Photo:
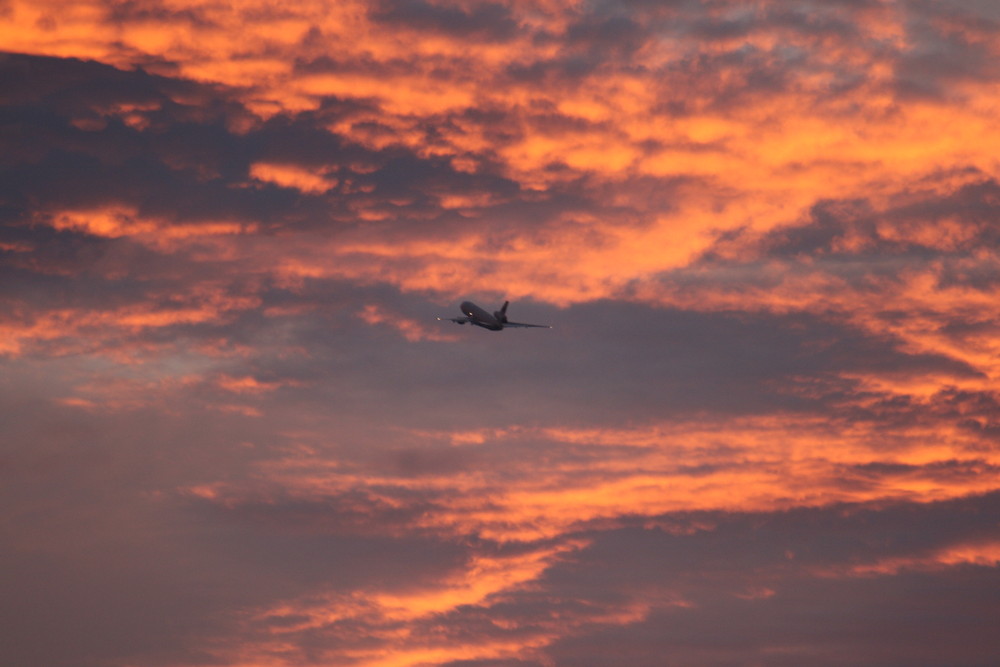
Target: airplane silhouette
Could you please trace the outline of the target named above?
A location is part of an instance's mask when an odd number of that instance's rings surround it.
[[[511,322],[507,319],[506,311],[510,301],[505,301],[501,309],[491,314],[470,301],[465,301],[459,306],[465,316],[453,318],[436,318],[440,321],[451,321],[462,325],[469,323],[493,331],[499,331],[505,328],[514,327],[525,328],[529,327],[538,328],[552,328],[547,325],[531,324],[515,322]]]

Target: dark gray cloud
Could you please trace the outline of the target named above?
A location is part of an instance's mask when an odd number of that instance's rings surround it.
[[[592,630],[554,644],[548,653],[556,662],[595,665],[623,659],[635,664],[683,664],[716,665],[750,661],[771,665],[799,664],[803,659],[815,664],[935,664],[986,665],[997,647],[986,619],[997,610],[998,599],[986,590],[996,584],[997,574],[994,567],[966,565],[942,572],[917,567],[897,576],[849,576],[831,571],[829,579],[810,576],[810,571],[927,555],[950,545],[990,542],[998,510],[996,494],[947,503],[894,505],[877,509],[842,507],[829,510],[799,510],[778,515],[717,515],[687,518],[694,524],[712,526],[686,535],[639,528],[608,531],[567,565],[556,567],[547,576],[551,590],[587,591],[598,600],[614,591],[641,597],[651,581],[685,602],[684,606],[671,606],[665,601],[640,623]]]
[[[843,399],[837,393],[811,399],[787,393],[796,376],[823,377],[874,369],[953,373],[958,377],[975,375],[971,369],[946,358],[900,352],[890,339],[874,337],[817,317],[695,313],[610,302],[583,305],[557,310],[516,301],[510,308],[522,321],[553,323],[554,330],[518,332],[521,336],[490,337],[446,323],[433,322],[444,333],[459,333],[460,340],[453,343],[421,342],[422,354],[413,356],[412,345],[389,327],[369,328],[360,321],[343,321],[354,307],[343,304],[324,321],[304,321],[288,345],[310,349],[310,357],[285,361],[278,357],[261,357],[263,376],[289,377],[310,382],[309,388],[296,391],[296,402],[363,401],[373,394],[430,428],[490,426],[551,421],[583,423],[678,417],[704,411],[731,414],[751,414],[763,410],[818,410],[825,401]],[[435,310],[446,316],[454,305],[447,308],[385,292],[348,296],[358,309],[370,299],[415,320]],[[242,321],[232,328],[266,338],[269,328],[288,324]],[[476,397],[477,409],[467,414],[442,408],[461,395]],[[343,395],[344,387],[321,382],[325,376],[349,378],[350,395]],[[437,374],[442,383],[427,381]]]
[[[994,52],[990,48],[988,35],[994,33],[1000,24],[1000,17],[990,10],[971,3],[965,6],[917,1],[906,3],[909,9],[907,25],[908,39],[912,45],[901,53],[896,65],[896,83],[898,94],[905,98],[941,98],[951,95],[954,84],[995,82],[1000,75]]]
[[[451,5],[426,2],[422,0],[381,0],[371,14],[375,21],[389,25],[445,34],[464,39],[499,41],[507,41],[517,34],[519,26],[509,7],[505,4],[485,1]]]
[[[867,199],[834,199],[818,201],[810,207],[807,217],[757,236],[745,228],[719,233],[717,243],[703,255],[705,266],[724,266],[730,270],[741,262],[776,259],[794,262],[827,261],[827,270],[845,276],[854,274],[854,278],[892,277],[903,267],[928,267],[933,260],[941,264],[941,286],[962,285],[987,290],[993,282],[993,272],[983,266],[968,266],[965,260],[973,249],[997,245],[997,232],[992,222],[997,213],[998,183],[970,166],[962,170],[932,174],[893,193],[887,206],[876,207]]]
[[[708,602],[693,610],[673,609],[658,611],[641,624],[604,630],[558,643],[549,652],[556,661],[581,665],[600,665],[623,659],[634,665],[720,665],[752,662],[769,665],[797,665],[804,661],[818,665],[863,665],[954,664],[970,667],[988,665],[997,649],[986,618],[997,611],[996,598],[983,592],[997,585],[996,568],[974,568],[942,575],[913,574],[880,580],[838,580],[803,582],[765,601],[732,599]],[[926,604],[932,595],[935,603]]]

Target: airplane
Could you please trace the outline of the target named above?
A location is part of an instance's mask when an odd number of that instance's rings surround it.
[[[530,324],[508,321],[506,313],[510,301],[505,301],[501,309],[491,314],[468,300],[459,305],[466,317],[446,318],[437,317],[438,321],[451,321],[461,325],[468,323],[493,331],[498,331],[510,327],[552,328],[547,325]]]

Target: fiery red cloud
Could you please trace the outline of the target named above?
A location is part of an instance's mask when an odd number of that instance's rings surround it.
[[[986,664],[1000,649],[988,622],[1000,611],[997,523],[1000,518],[1000,326],[1000,94],[1000,13],[990,2],[638,3],[408,0],[207,3],[202,1],[10,2],[0,8],[0,365],[4,571],[14,573],[1,590],[19,664],[151,666],[682,664]],[[510,299],[512,320],[553,322],[553,330],[492,333],[439,321],[468,298],[492,308]],[[50,627],[66,628],[61,644],[42,640]]]

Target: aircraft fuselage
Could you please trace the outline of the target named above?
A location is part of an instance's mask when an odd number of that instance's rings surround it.
[[[493,315],[470,301],[465,301],[460,306],[461,311],[470,318],[470,322],[475,325],[493,331],[499,331],[503,329],[503,323]]]

